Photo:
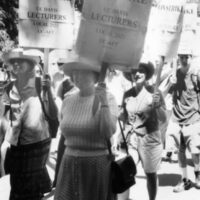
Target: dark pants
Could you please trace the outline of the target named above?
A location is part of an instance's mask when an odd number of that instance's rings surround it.
[[[58,152],[56,166],[54,179],[53,183],[53,187],[54,187],[56,186],[57,178],[60,166],[64,151],[65,151],[65,147],[64,142],[65,140],[63,135],[61,133],[61,135],[58,146]]]

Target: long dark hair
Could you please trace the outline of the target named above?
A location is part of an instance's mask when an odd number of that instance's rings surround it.
[[[75,8],[76,9],[80,12],[82,12],[83,4],[84,4],[84,0],[75,0],[74,6]]]

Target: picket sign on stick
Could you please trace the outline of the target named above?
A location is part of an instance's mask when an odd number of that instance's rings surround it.
[[[105,62],[114,65],[124,66],[124,70],[130,67],[133,68],[137,68],[142,54],[147,27],[148,20],[151,7],[152,0],[144,1],[116,0],[84,0],[83,11],[82,17],[78,34],[76,45],[76,50],[81,56],[91,58],[96,60],[100,62]]]
[[[172,70],[172,76],[175,77],[176,77],[177,70],[178,64],[177,65],[177,60],[178,59],[174,58],[173,59],[172,65],[173,63]]]
[[[99,84],[104,83],[105,85],[105,79],[108,67],[108,63],[103,62],[101,66],[101,69],[99,77],[98,83],[101,83]],[[92,110],[93,112],[93,114],[94,116],[99,106],[99,102],[100,103],[98,98],[99,97],[95,96]]]
[[[45,79],[47,75],[48,77],[47,73],[48,75],[49,58],[49,49],[48,48],[44,48],[44,67],[43,72],[43,76]],[[46,88],[43,88],[42,91],[42,98],[44,102],[47,101],[48,101],[47,92]]]
[[[74,44],[74,13],[70,1],[66,0],[19,0],[19,42],[20,46],[26,47],[43,48],[52,48],[67,49],[71,49]]]
[[[184,6],[184,12],[182,29],[181,34],[178,51],[178,54],[193,54],[194,49],[194,45],[197,26],[196,22],[197,20],[197,4],[190,4],[186,3]]]
[[[27,47],[40,48],[44,49],[44,74],[48,74],[49,59],[49,55],[50,49],[71,49],[74,44],[73,32],[74,26],[74,11],[69,0],[21,0],[19,2],[19,45],[26,48]]]
[[[45,74],[48,73],[49,59],[49,48],[44,48],[44,69],[43,70]]]
[[[151,10],[149,19],[148,28],[145,44],[145,49],[150,52],[150,55],[152,53],[156,55],[161,55],[165,57],[165,61],[171,61],[174,56],[176,55],[179,44],[183,19],[184,12],[183,7],[185,3],[185,0],[160,0],[156,3],[158,4],[153,5]]]
[[[160,84],[161,75],[164,64],[165,58],[164,56],[160,56],[160,60],[158,70],[155,84],[154,88],[154,92],[157,92],[158,90],[158,88]]]
[[[100,83],[105,81],[105,79],[108,67],[108,63],[104,62],[103,62],[101,66],[101,69],[99,78],[98,82]]]
[[[196,29],[195,39],[194,46],[194,50],[193,55],[200,57],[200,50],[199,46],[200,42],[200,0],[197,4],[198,6],[197,10],[197,14]]]

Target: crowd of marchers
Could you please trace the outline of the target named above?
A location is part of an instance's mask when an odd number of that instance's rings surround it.
[[[12,51],[5,53],[1,59],[0,74],[0,145],[1,149],[0,166],[1,177],[10,173],[10,200],[41,200],[46,193],[50,192],[55,188],[54,200],[116,200],[118,195],[112,192],[111,175],[111,159],[107,143],[108,139],[112,146],[113,155],[120,155],[125,151],[120,127],[118,122],[122,123],[123,130],[130,154],[137,165],[141,161],[146,177],[149,200],[155,200],[159,186],[157,173],[162,164],[163,150],[167,151],[166,156],[169,160],[175,152],[178,156],[178,163],[182,173],[181,179],[173,189],[174,193],[190,189],[193,185],[200,190],[200,72],[191,52],[179,52],[173,62],[166,62],[164,57],[159,56],[146,62],[142,61],[137,65],[125,72],[120,71],[115,67],[106,65],[106,72],[103,76],[102,64],[73,55],[73,50],[69,60],[58,58],[54,65],[49,66],[49,74],[45,73],[44,67],[40,57],[28,54],[21,49],[13,49]],[[60,140],[56,151],[57,155],[54,180],[51,180],[46,166],[53,137]],[[186,149],[190,152],[194,167],[195,180],[191,180],[187,173],[187,164]],[[129,189],[124,192],[124,200],[129,199]],[[56,66],[56,70],[51,69]]]

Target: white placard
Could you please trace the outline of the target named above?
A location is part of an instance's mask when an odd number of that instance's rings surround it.
[[[184,12],[182,29],[181,34],[180,41],[178,49],[178,53],[185,54],[193,54],[194,52],[194,48],[195,40],[197,25],[197,4],[192,3],[188,3],[186,2],[184,6]]]
[[[150,54],[165,56],[165,60],[170,60],[176,55],[179,44],[182,27],[183,21],[185,0],[160,0],[155,3],[154,3],[152,8],[151,10],[149,22],[147,35],[145,43],[145,51],[148,51],[152,53]]]
[[[196,4],[198,5],[197,9],[197,13],[196,28],[196,32],[194,46],[194,50],[193,54],[196,56],[200,56],[200,4],[200,0],[198,0],[199,2]]]
[[[152,1],[150,0],[100,0],[84,0],[83,13],[78,35],[76,46],[77,52],[81,55],[85,57],[95,59],[101,62],[103,61],[111,64],[115,64],[123,66],[126,68],[129,67],[137,67],[140,60],[143,49],[149,15]]]
[[[71,4],[70,0],[19,0],[19,42],[20,46],[26,47],[49,48],[53,48],[68,49],[72,48],[74,40],[73,30],[74,26],[74,13]]]

